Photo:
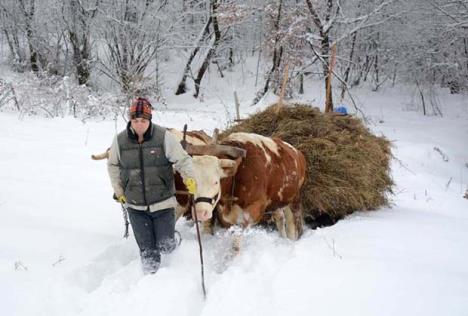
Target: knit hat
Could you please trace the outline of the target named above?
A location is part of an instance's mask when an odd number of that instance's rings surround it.
[[[152,106],[150,102],[145,98],[141,98],[139,97],[133,101],[129,109],[129,118],[131,119],[140,118],[144,118],[150,120],[152,119]]]

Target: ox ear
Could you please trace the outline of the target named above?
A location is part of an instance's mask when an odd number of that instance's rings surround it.
[[[236,174],[238,165],[239,165],[236,160],[228,159],[219,159],[219,165],[222,171],[221,176],[221,178],[232,176]]]

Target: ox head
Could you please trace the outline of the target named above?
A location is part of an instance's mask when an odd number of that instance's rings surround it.
[[[197,182],[197,192],[194,197],[195,208],[198,220],[206,221],[212,217],[214,208],[221,198],[221,179],[235,174],[241,158],[246,156],[246,151],[241,148],[216,144],[213,143],[208,145],[198,145],[186,144],[186,151],[193,156],[193,162],[195,175]],[[229,157],[234,159],[226,159],[218,158],[217,156]]]
[[[202,155],[204,156],[194,156],[193,159],[194,169],[197,181],[198,190],[194,197],[195,209],[197,213],[197,218],[202,221],[206,221],[212,217],[214,208],[221,198],[221,179],[230,176],[232,176],[236,173],[238,164],[235,160],[229,159],[220,159],[214,156]]]

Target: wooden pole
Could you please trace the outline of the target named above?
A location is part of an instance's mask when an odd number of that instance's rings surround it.
[[[282,109],[283,105],[283,101],[287,83],[288,79],[289,71],[289,62],[285,67],[283,80],[280,93],[279,99],[276,110],[277,113]]]
[[[219,129],[217,128],[215,128],[213,132],[212,143],[213,144],[217,144],[219,135]]]
[[[242,120],[240,118],[240,105],[237,93],[238,92],[234,91],[234,96],[236,112],[236,120],[234,121],[238,121]]]
[[[331,86],[333,71],[334,65],[335,67],[336,57],[336,43],[333,43],[331,49],[331,55],[329,65],[327,78],[326,83],[326,95],[325,108],[325,112],[331,112],[333,111],[332,92]]]

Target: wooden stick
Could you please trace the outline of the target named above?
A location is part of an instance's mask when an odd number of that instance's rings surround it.
[[[332,95],[331,85],[333,73],[334,65],[335,67],[336,57],[336,43],[333,43],[331,49],[331,59],[329,63],[329,67],[328,72],[326,83],[326,97],[325,108],[325,112],[332,112],[333,110]]]
[[[283,106],[283,101],[286,88],[287,80],[288,82],[289,68],[289,62],[285,67],[283,80],[281,88],[279,100],[277,106],[276,112],[278,113],[281,109]]]
[[[194,213],[195,227],[196,225],[197,238],[199,246],[199,251],[201,266],[201,282],[203,294],[204,299],[206,300],[206,290],[205,286],[204,269],[203,251],[200,233],[197,214],[195,209],[194,208],[193,195],[190,195],[190,202],[192,210],[193,215]]]
[[[238,92],[234,91],[234,96],[236,112],[236,121],[240,121],[240,106],[237,93]]]

